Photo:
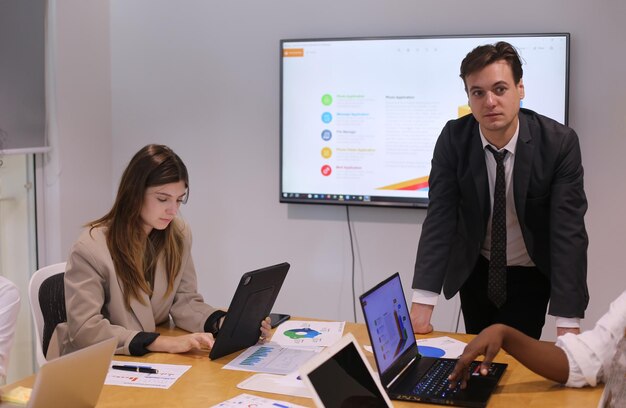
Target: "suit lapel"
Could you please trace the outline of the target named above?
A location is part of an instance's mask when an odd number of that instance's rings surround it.
[[[146,303],[143,304],[135,298],[131,299],[130,304],[132,310],[136,318],[143,329],[143,331],[151,332],[155,330],[155,323],[153,315],[151,306],[150,299],[147,294],[143,293],[142,296],[142,301]]]
[[[154,279],[154,285],[152,299],[153,301],[159,299],[164,299],[167,288],[167,281],[165,268],[164,264],[165,264],[163,257],[160,257],[156,267]]]
[[[479,209],[482,209],[483,221],[482,225],[486,225],[490,212],[490,203],[486,165],[482,143],[480,136],[478,123],[476,123],[472,131],[472,137],[469,148],[470,166],[475,186],[478,201]]]
[[[525,214],[526,200],[534,152],[534,147],[532,143],[532,138],[529,126],[525,116],[519,113],[519,131],[518,140],[516,146],[515,159],[513,175],[514,198],[517,215],[520,225],[525,225]]]

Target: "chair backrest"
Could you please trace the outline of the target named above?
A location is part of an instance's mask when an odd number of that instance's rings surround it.
[[[32,275],[29,285],[29,298],[35,327],[36,343],[36,355],[37,361],[40,366],[47,361],[45,357],[50,339],[55,327],[58,323],[66,321],[65,300],[63,278],[65,271],[66,263],[62,262],[44,267],[38,270]]]

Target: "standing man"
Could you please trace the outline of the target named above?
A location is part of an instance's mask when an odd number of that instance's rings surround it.
[[[546,308],[550,300],[549,314],[556,316],[557,335],[580,332],[580,322],[588,303],[586,276],[588,239],[584,223],[587,202],[583,187],[583,169],[578,138],[573,130],[535,112],[520,108],[520,101],[524,98],[523,71],[516,49],[506,42],[480,46],[470,52],[461,63],[461,73],[472,114],[447,123],[435,145],[430,176],[429,207],[420,238],[413,283],[414,292],[411,317],[415,333],[427,333],[433,330],[430,319],[441,288],[448,299],[460,291],[461,304],[467,333],[476,334],[493,323],[505,323],[538,340],[545,322]]]

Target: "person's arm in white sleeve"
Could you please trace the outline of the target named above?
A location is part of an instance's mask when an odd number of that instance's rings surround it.
[[[0,383],[4,383],[10,350],[13,343],[20,303],[20,297],[18,288],[12,282],[5,278],[0,276]]]
[[[565,351],[570,365],[570,373],[566,385],[572,387],[581,387],[586,385],[595,386],[598,382],[602,382],[616,351],[617,344],[624,335],[624,331],[626,327],[626,290],[616,300],[611,303],[609,310],[604,316],[599,319],[594,328],[579,335],[567,334],[558,338],[556,345]]]

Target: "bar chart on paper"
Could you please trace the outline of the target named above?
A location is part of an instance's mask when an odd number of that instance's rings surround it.
[[[271,343],[267,343],[269,344],[252,346],[228,364],[224,366],[225,369],[260,372],[275,374],[287,374],[293,372],[301,365],[316,354],[316,350],[310,349],[296,349],[284,348],[277,344]]]

